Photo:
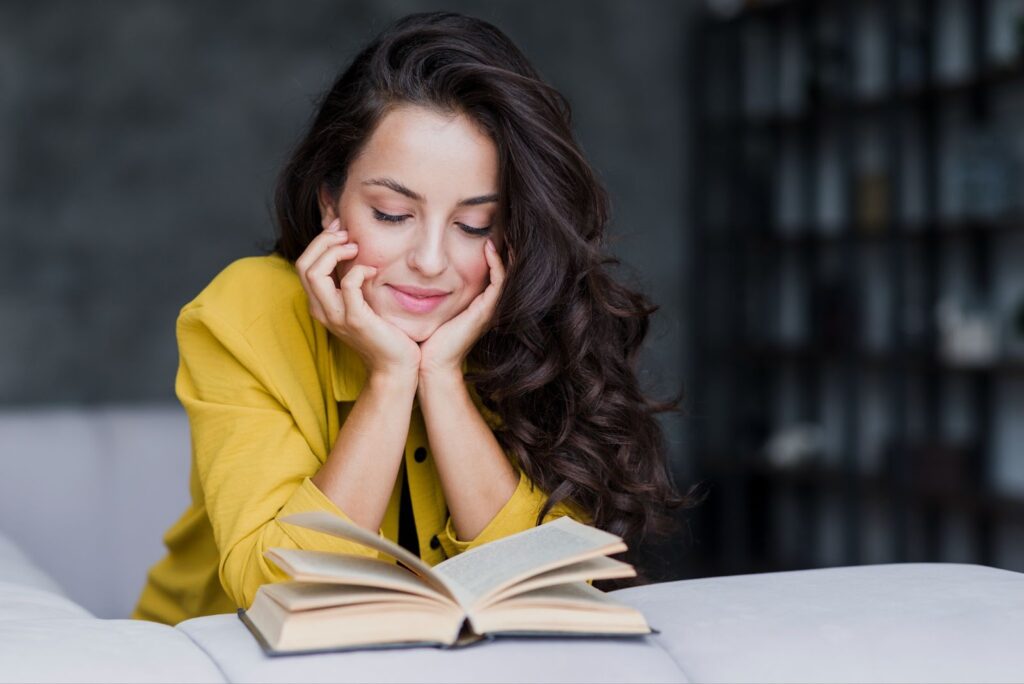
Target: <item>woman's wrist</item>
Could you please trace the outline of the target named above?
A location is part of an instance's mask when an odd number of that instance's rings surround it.
[[[395,370],[370,371],[367,380],[367,386],[372,390],[390,395],[395,394],[415,394],[418,383],[418,373],[414,370],[407,371]]]
[[[442,370],[438,369],[429,370],[421,369],[418,375],[417,392],[421,397],[426,394],[439,394],[450,397],[452,392],[461,389],[465,389],[464,378],[460,368]]]

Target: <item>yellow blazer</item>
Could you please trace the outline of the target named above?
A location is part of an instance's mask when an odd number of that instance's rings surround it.
[[[220,272],[198,296],[181,309],[176,325],[180,361],[174,389],[190,421],[192,451],[190,481],[191,505],[163,536],[168,553],[152,567],[132,617],[173,625],[188,618],[248,608],[259,585],[288,578],[262,555],[271,547],[337,551],[377,557],[379,553],[331,536],[280,523],[280,517],[304,510],[322,510],[350,518],[310,481],[329,455],[341,425],[365,383],[366,369],[360,357],[310,316],[307,298],[292,264],[280,255],[239,258]],[[404,459],[378,534],[397,542],[402,471],[407,475],[421,557],[432,565],[466,550],[531,527],[547,496],[522,473],[515,493],[474,540],[457,539],[430,451],[422,412],[414,402]],[[588,524],[590,520],[577,509],[560,503],[544,521],[568,514]],[[471,384],[470,395],[493,430],[501,419],[485,409]]]

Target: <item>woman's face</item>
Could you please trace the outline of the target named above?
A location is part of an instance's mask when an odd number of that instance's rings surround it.
[[[485,242],[489,236],[501,254],[503,234],[497,222],[498,163],[496,145],[462,114],[449,118],[419,106],[401,106],[384,116],[359,157],[350,164],[345,185],[337,203],[332,205],[325,189],[320,190],[321,221],[326,228],[338,215],[350,241],[358,244],[357,258],[340,262],[336,271],[339,281],[355,263],[377,267],[377,275],[364,283],[362,290],[369,307],[418,342],[426,340],[437,328],[463,311],[489,285],[488,268],[484,254]],[[414,289],[441,292],[440,296],[419,299],[411,295]]]

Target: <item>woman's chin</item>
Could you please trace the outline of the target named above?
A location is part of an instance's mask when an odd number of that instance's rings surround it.
[[[418,343],[421,343],[428,339],[436,330],[439,326],[438,323],[430,321],[412,321],[405,319],[391,319],[391,322],[413,340]]]

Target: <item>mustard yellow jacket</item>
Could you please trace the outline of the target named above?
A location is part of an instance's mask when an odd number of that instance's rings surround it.
[[[262,555],[271,547],[336,551],[377,557],[378,553],[347,541],[278,522],[282,517],[299,511],[322,510],[349,519],[311,480],[331,451],[340,427],[365,383],[366,369],[360,357],[309,315],[308,301],[292,264],[281,256],[240,258],[222,270],[198,296],[181,309],[176,325],[180,361],[174,389],[187,414],[191,432],[190,506],[163,536],[168,553],[152,567],[132,617],[173,625],[188,618],[248,608],[259,585],[288,578]],[[414,402],[404,458],[421,557],[432,565],[466,550],[531,527],[547,496],[522,473],[515,493],[474,540],[457,539],[433,461],[421,411]],[[397,542],[401,468],[378,534]],[[590,522],[577,508],[558,504],[544,520],[566,515]],[[483,407],[471,384],[470,394],[492,430],[501,420]]]

